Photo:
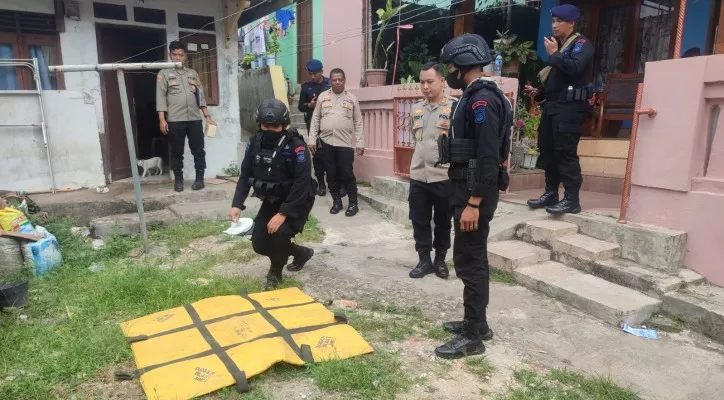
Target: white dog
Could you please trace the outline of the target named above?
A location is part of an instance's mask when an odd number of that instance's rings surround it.
[[[143,168],[143,172],[142,177],[145,177],[147,174],[149,169],[154,169],[158,170],[157,175],[163,175],[162,161],[162,157],[154,157],[146,160],[138,160],[137,165]]]

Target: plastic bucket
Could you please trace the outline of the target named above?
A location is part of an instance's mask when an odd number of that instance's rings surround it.
[[[4,284],[0,284],[0,308],[15,307],[23,307],[27,305],[28,297],[28,281],[21,282],[16,282]]]

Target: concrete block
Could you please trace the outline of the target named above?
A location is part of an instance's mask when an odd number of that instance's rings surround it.
[[[620,246],[617,244],[603,241],[585,235],[575,234],[557,238],[553,241],[552,248],[555,252],[564,253],[582,260],[607,260],[616,257],[620,255]]]
[[[381,213],[391,220],[395,222],[406,226],[410,224],[409,215],[409,206],[407,202],[403,202],[387,197],[381,195],[374,190],[363,186],[358,186],[358,194],[359,198],[367,202],[371,208]]]
[[[678,276],[683,281],[685,285],[698,285],[706,282],[706,278],[694,271],[687,268],[684,268],[679,271]]]
[[[686,288],[679,291],[666,294],[663,300],[663,311],[679,319],[683,319],[694,330],[720,343],[724,344],[724,288],[711,285],[700,285]]]
[[[578,226],[574,224],[556,220],[547,219],[541,220],[528,221],[522,228],[520,232],[520,236],[523,240],[534,243],[543,244],[548,247],[552,246],[555,239],[565,236],[576,234],[578,231]]]
[[[631,324],[639,324],[647,319],[660,308],[662,302],[631,289],[620,286],[553,261],[518,269],[514,273],[517,282],[531,289],[536,290],[577,308],[618,327],[621,322]]]
[[[175,217],[185,222],[206,219],[210,220],[223,219],[227,218],[232,203],[226,199],[221,201],[217,201],[192,203],[175,204],[167,208],[173,213]]]
[[[377,194],[395,200],[406,203],[408,202],[409,188],[409,182],[393,176],[376,176],[371,183],[374,190]]]
[[[516,240],[509,240],[511,241],[488,242],[488,260],[491,267],[500,270],[510,273],[516,269],[540,263],[545,261],[550,260],[550,251],[546,249],[527,243]]]
[[[114,215],[98,218],[91,221],[91,226],[94,230],[96,236],[103,237],[107,236],[116,231],[120,234],[125,235],[134,235],[140,233],[140,225],[139,218],[137,213],[124,214]],[[158,226],[170,225],[178,222],[176,215],[172,212],[168,210],[158,210],[144,213],[147,228]]]
[[[652,297],[660,298],[666,293],[678,290],[683,287],[684,281],[677,275],[670,275],[659,270],[644,266],[625,259],[616,259],[612,260],[599,261],[592,264],[591,269],[591,273],[610,282],[642,292]]]
[[[620,244],[622,257],[646,266],[662,270],[666,272],[676,272],[682,268],[687,236],[685,232],[650,226],[630,223],[626,224],[620,224],[613,218],[587,213],[567,214],[562,217],[564,221],[578,224],[580,233],[601,240]]]

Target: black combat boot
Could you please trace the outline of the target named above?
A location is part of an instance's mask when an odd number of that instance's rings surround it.
[[[581,208],[578,196],[577,195],[569,194],[568,191],[565,195],[563,200],[556,204],[552,206],[547,207],[546,211],[551,214],[558,215],[569,213],[576,214],[581,212]]]
[[[294,251],[292,263],[287,265],[287,270],[295,272],[301,270],[305,265],[314,255],[314,249],[294,244],[291,245]]]
[[[334,197],[333,195],[333,204],[330,210],[330,214],[337,214],[344,208],[342,202],[341,197],[338,196]]]
[[[327,196],[326,195],[326,188],[325,184],[323,180],[319,180],[318,183],[317,195],[321,197]]]
[[[184,189],[183,173],[181,172],[174,172],[175,178],[174,186],[174,190],[177,192],[182,192]]]
[[[433,263],[434,268],[436,276],[443,279],[448,279],[449,275],[449,271],[445,261],[446,254],[446,250],[436,250],[435,255],[435,259]]]
[[[448,332],[456,334],[460,334],[465,331],[466,321],[452,321],[443,323],[443,329]],[[487,341],[492,339],[494,335],[493,331],[489,327],[487,323],[482,323],[480,326],[480,333],[481,339]]]
[[[482,342],[482,339],[479,331],[480,327],[476,324],[467,322],[464,325],[462,332],[446,343],[436,348],[435,353],[438,357],[446,359],[454,359],[461,358],[466,356],[483,354],[485,351],[485,346]]]
[[[196,178],[193,184],[192,185],[192,190],[199,190],[203,188],[204,188],[204,171],[202,170],[197,170],[196,173]]]
[[[537,199],[530,199],[527,203],[530,208],[534,209],[538,209],[550,206],[556,205],[559,201],[559,197],[557,189],[550,186],[546,186],[545,193]]]
[[[423,278],[426,275],[434,272],[434,268],[432,260],[430,256],[430,252],[425,251],[418,252],[419,257],[419,261],[415,268],[409,273],[409,277],[415,279]]]
[[[348,207],[345,213],[346,216],[349,217],[355,216],[359,211],[357,198],[356,194],[352,195],[354,194],[349,193],[349,202]]]
[[[280,259],[274,258],[271,264],[269,271],[266,278],[265,291],[275,290],[282,282],[282,271],[286,263],[286,259]]]

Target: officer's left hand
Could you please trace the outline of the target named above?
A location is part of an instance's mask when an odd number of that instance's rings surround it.
[[[360,156],[363,156],[364,154],[364,148],[358,148],[360,147],[356,148],[356,154]]]
[[[461,231],[465,232],[469,232],[478,231],[479,209],[474,208],[468,206],[463,210],[460,221],[460,227]]]
[[[558,51],[559,47],[558,43],[555,39],[546,37],[544,37],[544,43],[547,53],[550,55]]]
[[[272,217],[267,226],[269,234],[273,234],[277,232],[280,227],[285,221],[286,220],[286,216],[278,213],[273,217]]]
[[[207,124],[214,125],[216,125],[216,123],[211,117],[207,117],[206,120]]]

